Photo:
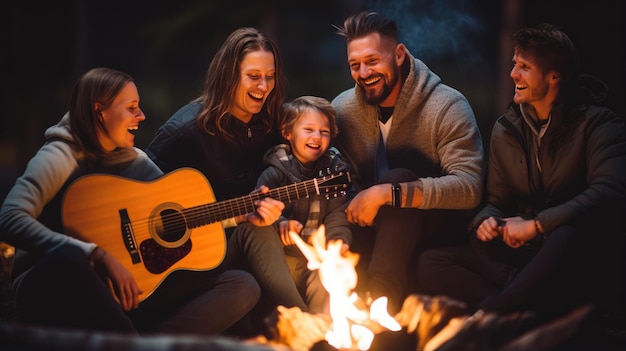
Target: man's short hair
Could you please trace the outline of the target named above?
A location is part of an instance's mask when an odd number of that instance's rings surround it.
[[[395,44],[399,42],[398,32],[396,23],[392,20],[384,17],[377,12],[369,11],[365,11],[349,16],[344,22],[343,27],[336,27],[338,34],[345,37],[347,42],[366,36],[373,33],[378,33],[382,37],[393,40]]]
[[[577,75],[578,71],[578,53],[573,43],[567,35],[554,25],[547,23],[543,23],[536,26],[527,28],[523,28],[514,33],[512,37],[513,46],[516,52],[520,52],[528,56],[545,72],[552,70],[559,72],[563,81],[569,81]]]

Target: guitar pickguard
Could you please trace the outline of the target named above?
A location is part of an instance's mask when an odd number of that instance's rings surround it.
[[[167,248],[162,246],[152,239],[146,239],[140,245],[140,250],[146,270],[153,274],[159,274],[164,272],[191,252],[192,246],[191,240],[176,248]]]

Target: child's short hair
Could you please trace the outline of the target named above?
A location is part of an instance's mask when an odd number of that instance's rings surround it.
[[[299,116],[306,110],[316,110],[324,115],[328,118],[331,138],[334,138],[338,132],[338,128],[336,122],[336,111],[328,100],[320,97],[312,96],[300,96],[283,105],[283,117],[281,125],[283,133],[292,130]]]

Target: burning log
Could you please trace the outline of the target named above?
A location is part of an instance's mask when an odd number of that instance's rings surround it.
[[[453,299],[443,296],[409,295],[403,303],[401,310],[395,317],[402,327],[406,327],[406,331],[410,334],[416,332],[418,341],[417,350],[434,350],[438,345],[454,336],[461,328],[468,315],[467,310],[467,306],[463,303]]]
[[[465,351],[530,351],[571,350],[574,344],[578,350],[599,349],[607,349],[602,346],[601,340],[596,340],[585,346],[579,343],[583,339],[576,339],[577,334],[581,332],[584,323],[589,322],[593,308],[589,305],[578,308],[565,315],[548,322],[540,322],[535,314],[529,311],[500,315],[493,313],[488,313],[478,318],[472,318],[466,321],[459,330],[433,350],[442,351],[452,351],[461,349]],[[570,347],[563,346],[574,340]],[[583,333],[585,338],[592,334]]]
[[[315,344],[325,341],[325,336],[330,328],[332,321],[329,316],[304,312],[297,307],[287,308],[279,305],[274,314],[267,317],[265,322],[270,332],[270,340],[275,343],[289,346],[295,351],[307,351],[312,349]]]
[[[418,341],[416,349],[426,351],[453,351],[457,350],[470,351],[541,351],[554,350],[558,347],[574,337],[581,329],[581,325],[589,320],[592,310],[592,306],[582,306],[566,315],[546,323],[541,322],[534,313],[529,311],[506,314],[487,313],[473,316],[469,318],[464,304],[456,300],[441,296],[410,295],[405,299],[402,309],[395,317],[408,333],[415,333]]]

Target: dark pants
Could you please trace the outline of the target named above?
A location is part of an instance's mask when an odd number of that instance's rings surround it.
[[[315,314],[330,314],[329,304],[330,298],[328,293],[324,287],[321,281],[318,270],[310,270],[308,267],[308,261],[304,255],[300,252],[299,248],[293,246],[285,247],[285,257],[291,273],[301,296],[303,296],[308,307],[308,312]]]
[[[304,311],[309,311],[309,307],[298,288],[292,275],[284,253],[284,247],[274,226],[257,227],[248,223],[242,223],[236,227],[227,229],[228,244],[226,256],[222,266],[242,269],[251,273],[259,284],[261,291],[260,300],[242,324],[245,334],[252,336],[262,334],[272,338],[272,321],[267,322],[268,317],[272,318],[276,312],[276,306],[281,305],[289,308],[297,307]]]
[[[212,271],[195,272],[191,271],[181,271],[173,272],[155,292],[153,296],[141,303],[139,309],[130,313],[134,322],[143,330],[162,333],[184,333],[210,335],[223,333],[241,319],[254,308],[260,297],[260,288],[253,276],[248,272],[241,270],[230,269],[222,272]]]
[[[263,300],[270,302],[270,307],[267,312],[272,311],[278,304],[287,307],[298,307],[304,311],[308,310],[306,303],[300,294],[291,274],[283,252],[283,245],[274,226],[257,227],[248,223],[242,223],[229,233],[227,253],[224,264],[227,267],[236,267],[250,271],[258,282],[261,288]]]
[[[114,298],[110,289],[91,266],[84,252],[76,247],[67,245],[58,248],[43,256],[31,270],[24,277],[16,291],[16,303],[18,318],[25,322],[64,328],[81,328],[89,330],[101,330],[133,333],[137,332],[132,322]]]
[[[601,249],[598,241],[592,242],[589,235],[580,232],[573,226],[561,226],[550,233],[543,243],[538,243],[534,248],[526,246],[516,249],[506,246],[499,237],[485,244],[472,238],[472,248],[454,248],[436,249],[424,252],[419,260],[417,278],[422,293],[433,295],[445,295],[468,303],[470,309],[480,309],[502,313],[507,313],[532,309],[548,319],[561,314],[578,305],[589,303],[602,304],[607,297],[611,280],[618,281],[620,276],[609,277],[615,267],[607,263],[614,252],[609,246]],[[601,256],[598,250],[603,251],[605,256]]]
[[[220,274],[216,272],[193,272],[183,271],[171,273],[150,297],[140,303],[139,308],[126,314],[114,298],[110,288],[93,269],[83,251],[75,247],[67,245],[54,250],[45,256],[27,273],[16,292],[16,302],[19,318],[25,322],[61,327],[134,333],[143,332],[187,333],[204,335],[221,333],[240,319],[257,303],[259,295],[259,288],[251,275],[243,271],[227,271]]]
[[[413,289],[412,282],[407,283],[408,273],[415,265],[417,255],[425,248],[460,244],[466,239],[464,234],[467,221],[467,215],[464,211],[444,210],[423,210],[408,208],[395,208],[388,206],[382,206],[377,214],[374,227],[359,227],[353,236],[353,243],[351,250],[360,254],[361,258],[358,269],[360,289],[368,292],[373,299],[383,296],[388,296],[388,309],[391,314],[399,311],[405,296]],[[383,176],[379,183],[398,183],[416,180],[417,176],[405,169],[392,169]]]

